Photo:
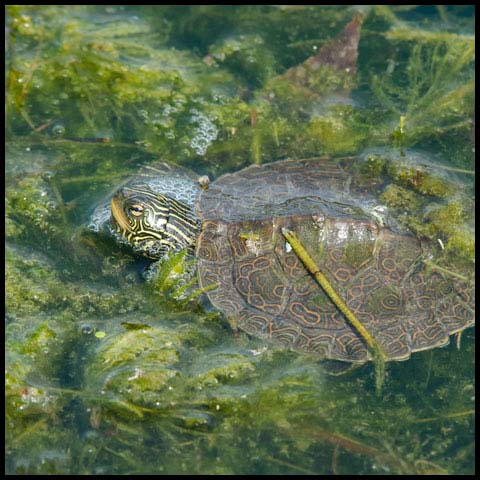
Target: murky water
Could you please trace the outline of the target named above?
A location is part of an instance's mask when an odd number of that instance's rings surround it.
[[[388,363],[381,394],[375,394],[375,369],[370,363],[339,375],[313,354],[303,354],[233,330],[225,318],[200,297],[175,299],[183,263],[179,256],[162,267],[157,281],[145,282],[142,273],[149,263],[132,255],[128,247],[87,229],[93,211],[103,197],[142,166],[160,159],[215,177],[250,165],[288,158],[355,156],[362,173],[378,178],[379,199],[399,222],[437,245],[431,260],[445,274],[473,283],[474,257],[474,8],[468,6],[338,7],[223,7],[9,6],[7,11],[6,268],[6,472],[10,474],[131,474],[135,473],[250,474],[397,474],[474,474],[474,329],[470,327],[444,347],[413,354],[409,361]],[[338,70],[339,54],[316,70],[304,65],[335,40],[358,11],[363,15],[356,62]]]

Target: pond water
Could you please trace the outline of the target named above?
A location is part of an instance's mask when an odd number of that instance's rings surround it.
[[[413,354],[408,361],[387,363],[381,392],[376,392],[373,362],[334,376],[331,364],[231,328],[227,320],[199,295],[177,295],[185,259],[179,255],[160,267],[160,277],[147,283],[142,274],[149,262],[133,255],[130,249],[88,229],[93,210],[106,195],[141,167],[160,159],[214,178],[253,164],[292,158],[353,156],[361,174],[377,179],[379,199],[392,216],[433,246],[429,263],[442,274],[473,285],[474,259],[474,6],[230,6],[7,6],[6,31],[6,474],[474,474],[474,328],[452,337],[447,346]]]

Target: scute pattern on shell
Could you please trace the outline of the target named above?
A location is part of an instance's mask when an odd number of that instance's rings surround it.
[[[366,189],[362,192],[362,199],[358,205],[350,194],[351,177],[328,159],[322,158],[299,160],[289,160],[262,165],[253,165],[238,172],[224,175],[210,185],[209,189],[202,193],[197,209],[201,218],[205,220],[222,220],[229,223],[275,216],[303,214],[335,211],[339,215],[350,217],[355,210],[360,209],[369,203],[374,204],[375,200]]]
[[[413,352],[447,344],[450,335],[474,323],[474,295],[472,287],[459,280],[434,271],[428,271],[422,261],[424,250],[419,239],[409,233],[394,231],[378,225],[361,207],[373,201],[369,195],[356,187],[350,190],[351,180],[346,172],[325,159],[279,162],[267,165],[250,167],[240,172],[220,177],[208,191],[201,193],[198,209],[203,221],[202,231],[196,243],[200,284],[204,287],[217,284],[208,294],[210,301],[248,333],[273,338],[294,349],[317,352],[324,358],[354,362],[363,362],[372,358],[364,342],[306,270],[294,252],[290,250],[281,232],[283,226],[295,231],[332,285],[386,353],[389,360],[405,360]]]

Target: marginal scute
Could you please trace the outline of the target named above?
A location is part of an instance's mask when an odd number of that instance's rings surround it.
[[[227,226],[220,222],[204,222],[197,242],[199,246],[196,251],[197,257],[206,261],[218,263],[225,263],[233,261],[233,257],[232,252],[226,240],[226,236]]]
[[[352,329],[348,328],[349,329],[336,336],[331,349],[329,358],[343,361],[364,362],[369,359],[369,353],[364,343]]]
[[[237,310],[234,317],[236,318],[238,326],[245,331],[253,335],[266,336],[271,336],[271,330],[273,317],[271,315],[259,312],[257,313],[253,312],[248,308]]]

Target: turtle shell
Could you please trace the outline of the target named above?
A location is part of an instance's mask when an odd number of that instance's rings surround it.
[[[294,349],[319,353],[323,358],[353,362],[363,362],[372,358],[365,342],[307,271],[281,233],[283,227],[293,230],[334,288],[391,360],[405,360],[414,352],[444,345],[449,342],[449,336],[474,324],[474,293],[472,287],[458,279],[427,269],[423,260],[426,251],[420,240],[410,232],[379,222],[377,217],[369,213],[378,202],[367,191],[370,187],[357,185],[349,172],[327,159],[289,160],[260,166],[254,165],[236,173],[222,176],[200,195],[196,209],[203,222],[196,249],[200,286],[205,287],[217,286],[207,292],[212,304],[223,312],[238,327],[250,334],[276,339]]]

